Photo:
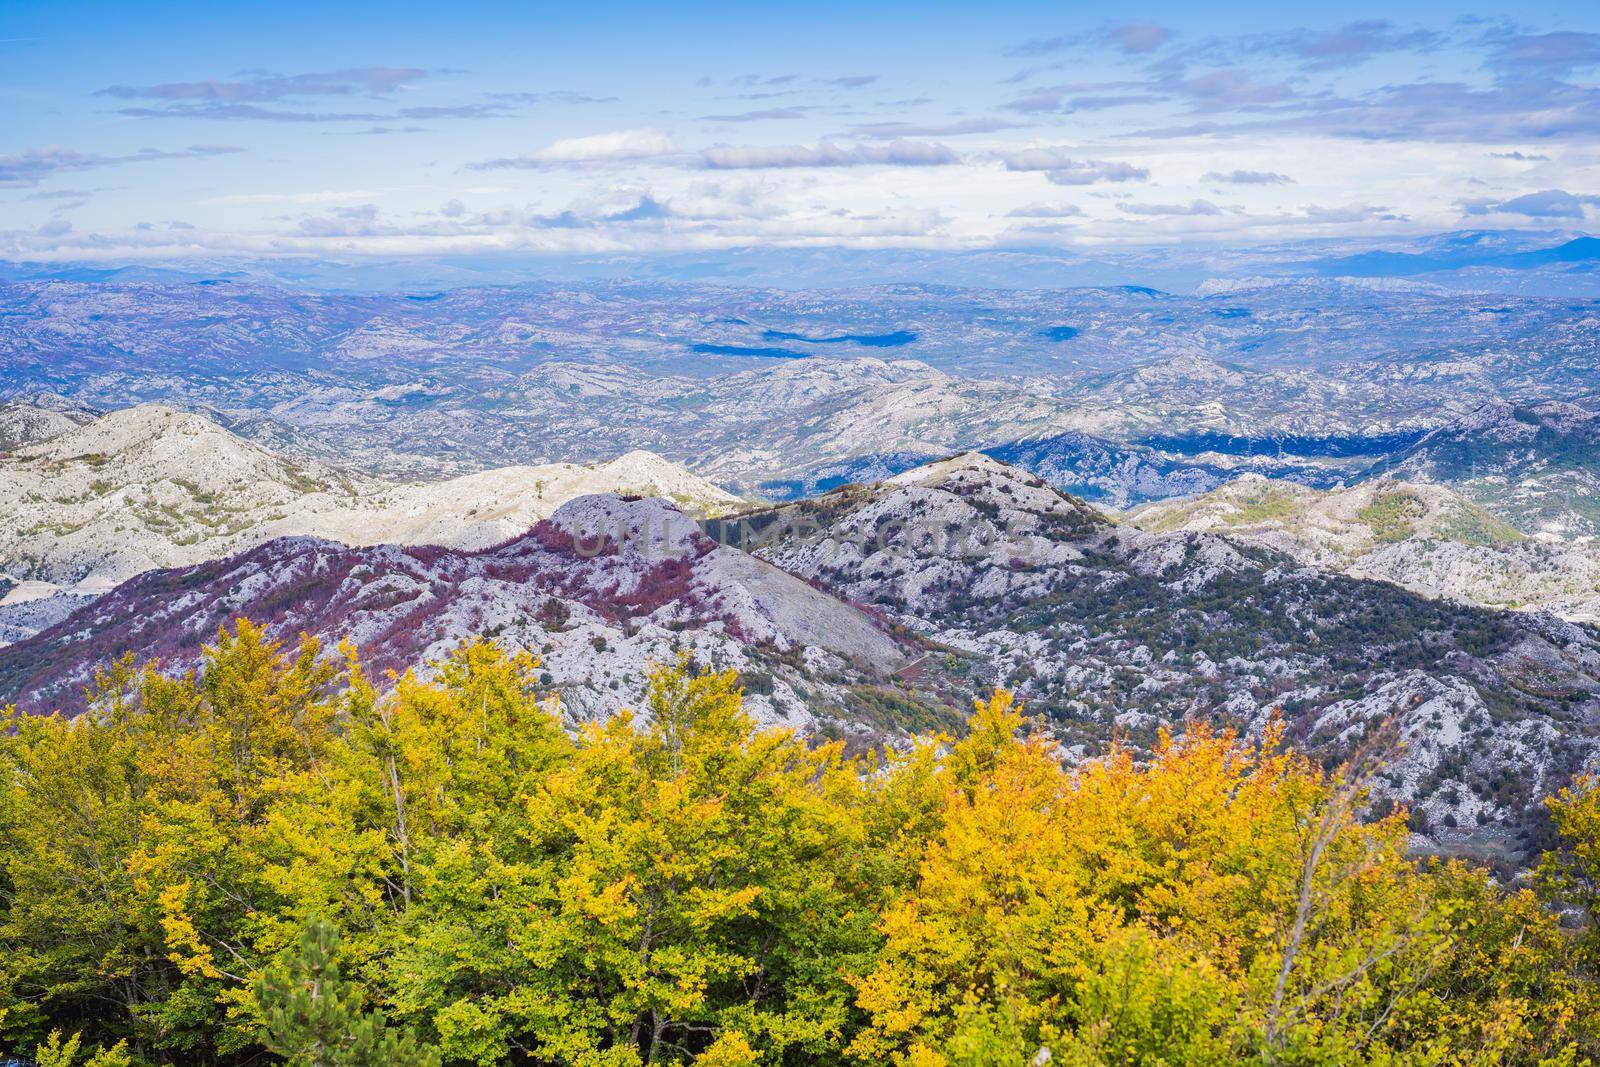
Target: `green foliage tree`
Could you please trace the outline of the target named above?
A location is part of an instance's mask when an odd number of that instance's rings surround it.
[[[0,748],[0,881],[5,886],[0,914],[0,1022],[7,1036],[20,1044],[48,1040],[47,1031],[93,1023],[99,1033],[114,1039],[130,1035],[136,1014],[166,988],[160,931],[152,919],[151,901],[130,867],[144,841],[150,783],[124,719],[87,718],[77,721],[10,714]]]
[[[541,1063],[676,1063],[717,1050],[725,1061],[740,1041],[774,1053],[817,1057],[837,1048],[852,1015],[849,991],[836,977],[841,962],[863,962],[875,942],[872,886],[859,876],[863,832],[832,799],[857,785],[835,746],[810,747],[789,732],[757,732],[743,711],[732,674],[693,675],[677,666],[658,670],[651,678],[648,726],[626,715],[582,731],[563,764],[551,768],[522,801],[520,833],[488,852],[459,837],[434,847],[429,890],[415,912],[420,934],[401,954],[396,1002],[408,1013],[432,1017],[446,1055],[466,1062],[499,1063],[521,1047]],[[460,931],[482,932],[462,946]]]
[[[255,980],[252,992],[263,1023],[261,1041],[265,1048],[293,1067],[438,1067],[438,1051],[418,1041],[412,1033],[388,1027],[382,1011],[365,1010],[363,989],[342,977],[337,959],[340,941],[337,929],[328,922],[313,918],[306,923],[297,947],[285,950],[273,964]]]
[[[82,1033],[74,1033],[70,1038],[64,1038],[60,1030],[55,1030],[34,1050],[34,1062],[37,1067],[130,1067],[134,1061],[125,1039],[108,1048],[98,1048],[80,1060]]]

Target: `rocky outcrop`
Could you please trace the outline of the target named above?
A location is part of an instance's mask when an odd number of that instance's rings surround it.
[[[1098,751],[1114,733],[1135,744],[1150,743],[1158,729],[1203,719],[1254,732],[1281,718],[1291,740],[1332,765],[1347,757],[1369,730],[1394,728],[1379,796],[1412,806],[1430,847],[1467,848],[1487,854],[1525,849],[1539,818],[1538,799],[1574,772],[1600,763],[1600,631],[1543,614],[1499,611],[1419,595],[1393,585],[1304,566],[1285,550],[1212,530],[1123,526],[1025,473],[972,454],[910,471],[872,487],[854,487],[708,526],[715,537],[750,545],[757,554],[877,611],[944,651],[926,685],[967,692],[995,684],[1016,688],[1029,709],[1079,752]],[[1321,521],[1336,531],[1351,500],[1331,502]],[[1372,488],[1358,514],[1396,488]]]

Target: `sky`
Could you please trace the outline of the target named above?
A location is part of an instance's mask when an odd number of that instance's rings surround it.
[[[236,255],[409,256],[510,253],[641,253],[771,247],[879,249],[1099,248],[1184,243],[1248,246],[1313,238],[1398,238],[1459,229],[1600,230],[1600,4],[1564,0],[1485,10],[1438,3],[1093,5],[1074,3],[326,3],[218,4],[7,0],[0,4],[0,259],[127,261]]]

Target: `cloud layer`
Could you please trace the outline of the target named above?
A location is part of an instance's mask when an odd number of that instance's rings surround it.
[[[984,33],[925,12],[914,51],[851,51],[826,10],[808,13],[805,30],[723,49],[698,10],[674,10],[658,30],[613,26],[582,10],[566,21],[592,30],[589,47],[572,47],[564,26],[547,26],[547,63],[496,64],[495,58],[396,25],[387,57],[373,40],[325,40],[299,52],[334,58],[298,66],[263,40],[247,69],[180,67],[161,77],[106,49],[87,88],[53,67],[8,77],[10,87],[61,110],[16,108],[12,143],[0,146],[0,190],[10,190],[0,255],[81,254],[118,247],[215,246],[386,253],[513,247],[601,250],[777,244],[984,248],[1014,242],[1086,245],[1196,236],[1242,243],[1303,237],[1401,236],[1452,227],[1588,230],[1600,216],[1600,13],[1575,7],[1544,25],[1524,17],[1317,19],[1275,9],[1243,21],[1176,8],[1097,17],[1069,7],[994,20]],[[511,41],[531,17],[508,13],[506,25],[475,28]],[[246,150],[257,167],[204,164]],[[851,25],[890,32],[862,10]],[[674,48],[679,30],[708,45]],[[115,181],[72,177],[115,170]]]

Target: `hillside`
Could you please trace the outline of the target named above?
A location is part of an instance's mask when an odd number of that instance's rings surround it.
[[[194,563],[271,536],[265,528],[290,516],[333,512],[375,488],[375,483],[325,466],[289,461],[240,439],[205,418],[158,405],[144,405],[118,411],[0,459],[0,568],[16,577],[98,590],[148,569]]]
[[[1528,405],[1492,401],[1439,428],[1375,465],[1370,474],[1379,477],[1398,477],[1446,483],[1527,533],[1542,532],[1563,536],[1600,534],[1600,414],[1585,406],[1553,401]]]
[[[1152,533],[1116,523],[1031,476],[983,457],[964,456],[905,473],[873,487],[856,487],[707,526],[719,540],[740,545],[851,600],[871,605],[947,652],[926,666],[967,679],[968,686],[1011,685],[1070,742],[1093,752],[1114,730],[1150,742],[1158,725],[1204,718],[1259,731],[1274,714],[1283,716],[1291,738],[1326,760],[1337,760],[1367,732],[1394,718],[1405,740],[1376,791],[1414,806],[1417,827],[1442,846],[1515,850],[1538,819],[1537,798],[1598,755],[1593,732],[1600,713],[1600,632],[1545,615],[1498,612],[1426,598],[1390,585],[1301,567],[1279,551],[1208,533]]]
[[[0,454],[42,442],[66,433],[94,419],[98,413],[51,394],[41,393],[0,403]]]
[[[1525,539],[1523,534],[1444,486],[1381,478],[1352,487],[1320,491],[1299,484],[1248,474],[1204,495],[1147,504],[1128,512],[1129,522],[1151,532],[1210,531],[1239,533],[1273,545],[1309,562],[1331,565],[1372,554],[1385,546],[1418,537],[1474,546],[1515,544]]]
[[[508,648],[524,648],[540,654],[575,716],[639,699],[650,663],[669,662],[682,650],[702,662],[744,670],[748,686],[769,678],[753,705],[766,718],[809,724],[819,712],[843,703],[837,685],[882,675],[902,662],[902,648],[866,616],[769,564],[704,538],[693,520],[663,500],[588,495],[566,503],[549,519],[504,544],[477,551],[428,546],[347,546],[309,537],[281,538],[231,558],[182,569],[151,572],[126,583],[50,630],[0,651],[0,704],[13,700],[27,708],[78,707],[93,668],[129,652],[176,672],[196,665],[202,645],[238,616],[262,623],[273,637],[290,641],[303,631],[325,638],[330,647],[344,637],[357,642],[375,673],[440,658],[464,637],[488,634]]]
[[[1282,551],[1300,563],[1363,577],[1390,581],[1423,594],[1502,608],[1538,608],[1575,621],[1600,622],[1600,550],[1590,542],[1528,537],[1445,485],[1380,479],[1345,488],[1319,491],[1289,482],[1246,476],[1200,496],[1143,505],[1126,514],[1128,523],[1149,532],[1203,532],[1223,534]]]

